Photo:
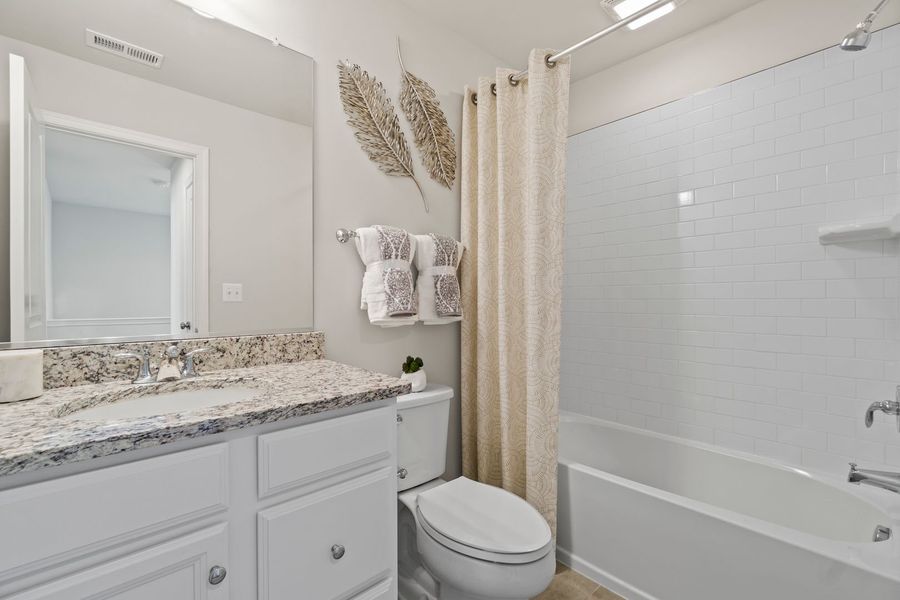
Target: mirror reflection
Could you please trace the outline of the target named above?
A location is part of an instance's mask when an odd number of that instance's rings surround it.
[[[27,241],[25,252],[30,259],[38,258],[34,274],[29,277],[25,295],[29,302],[24,339],[59,339],[174,334],[190,329],[193,314],[193,160],[180,155],[47,127],[45,134],[45,184],[40,188],[46,229]],[[42,246],[49,250],[41,269]],[[40,313],[46,306],[46,320]]]
[[[301,330],[312,327],[312,59],[197,12],[172,0],[137,0],[124,4],[117,0],[4,0],[0,5],[0,53],[9,66],[0,88],[0,135],[9,114],[7,151],[8,183],[0,169],[0,186],[9,190],[8,237],[0,243],[0,266],[8,268],[8,295],[0,288],[0,338],[18,345],[38,345],[49,340],[79,341],[102,338],[141,339]]]

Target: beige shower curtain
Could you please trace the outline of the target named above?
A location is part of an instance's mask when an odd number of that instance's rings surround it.
[[[516,71],[498,68],[495,79],[480,78],[477,93],[477,107],[472,101],[473,90],[466,89],[462,147],[462,240],[466,248],[462,268],[462,290],[466,315],[462,327],[462,419],[464,476],[507,489],[527,500],[544,515],[554,532],[556,523],[557,451],[560,325],[565,197],[565,157],[568,109],[569,59],[562,59],[551,67],[544,63],[551,50],[534,50],[529,59],[529,77],[513,87],[507,77]]]

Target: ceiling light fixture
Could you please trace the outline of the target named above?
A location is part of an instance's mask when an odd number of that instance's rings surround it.
[[[191,10],[198,15],[206,19],[215,20],[216,18],[215,16],[211,14],[194,7],[191,7]]]
[[[623,19],[653,4],[654,0],[602,0],[602,5],[605,10],[618,21]],[[677,6],[681,2],[678,0],[672,0],[672,1],[627,25],[628,29],[635,30],[670,13],[674,11]]]

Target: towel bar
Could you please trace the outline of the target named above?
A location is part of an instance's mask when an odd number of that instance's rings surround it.
[[[359,235],[353,230],[342,228],[336,229],[336,238],[338,242],[342,243],[346,243]]]

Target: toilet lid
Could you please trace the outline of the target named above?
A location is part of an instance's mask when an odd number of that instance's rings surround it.
[[[489,553],[508,554],[529,554],[541,551],[551,543],[550,528],[540,513],[524,500],[505,490],[461,477],[421,493],[417,499],[417,508],[420,515],[434,531],[461,545]]]

